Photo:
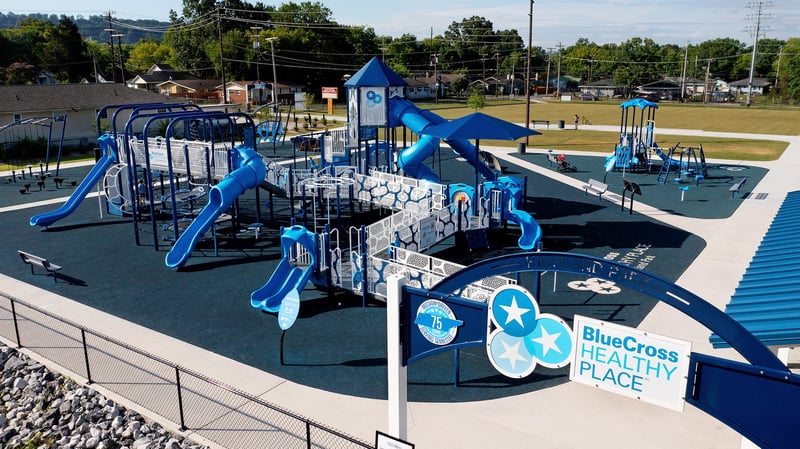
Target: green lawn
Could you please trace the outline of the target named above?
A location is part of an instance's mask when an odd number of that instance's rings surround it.
[[[766,161],[777,159],[788,146],[786,142],[749,139],[731,139],[711,137],[675,136],[660,133],[659,129],[687,129],[723,132],[783,135],[790,136],[800,134],[800,109],[788,109],[747,108],[742,106],[715,106],[672,104],[660,104],[655,116],[657,143],[663,147],[669,147],[679,143],[683,146],[697,147],[702,144],[706,157],[737,160]],[[567,151],[612,151],[618,139],[617,133],[581,130],[554,130],[558,120],[565,120],[567,129],[572,127],[572,117],[577,114],[593,125],[620,125],[622,111],[617,102],[566,102],[550,101],[545,103],[531,102],[530,120],[551,120],[551,130],[537,129],[543,134],[529,138],[529,146],[537,148],[550,148]],[[525,123],[525,102],[489,101],[480,112],[518,123]],[[431,109],[445,118],[457,118],[473,112],[463,104],[422,104],[420,107]],[[516,146],[515,142],[496,142],[491,145]]]

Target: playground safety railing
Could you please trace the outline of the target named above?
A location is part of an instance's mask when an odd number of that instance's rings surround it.
[[[211,142],[181,140],[173,139],[169,141],[170,152],[169,159],[167,157],[167,142],[165,138],[157,137],[147,137],[148,158],[146,158],[144,141],[134,136],[129,138],[128,143],[138,165],[144,165],[146,160],[150,159],[150,168],[154,170],[170,170],[168,162],[170,159],[172,172],[184,174],[190,173],[195,176],[205,177],[209,176],[219,180],[230,172],[228,161],[229,145],[221,144],[216,144],[212,147]],[[210,167],[212,173],[207,173]]]
[[[418,288],[426,289],[431,287],[441,280],[465,268],[465,266],[445,260],[399,248],[395,248],[392,252],[392,261],[421,273],[426,273],[428,276],[413,276],[407,281],[407,285]],[[494,292],[501,287],[518,283],[514,279],[501,276],[492,276],[466,286],[461,291],[459,297],[478,302],[487,302]]]
[[[68,371],[71,377],[86,384],[97,385],[159,416],[182,430],[189,430],[206,439],[226,448],[311,447],[339,449],[373,448],[374,445],[307,418],[199,373],[68,320],[0,291],[0,336],[18,348],[24,348],[51,362],[51,369]]]

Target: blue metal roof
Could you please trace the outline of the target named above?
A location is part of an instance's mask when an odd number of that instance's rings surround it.
[[[344,84],[345,87],[378,87],[401,86],[407,86],[407,82],[403,79],[377,57],[374,57],[348,80]]]
[[[740,323],[767,346],[780,346],[800,344],[800,284],[797,279],[800,273],[800,190],[788,193],[769,228],[729,303],[726,307],[725,312]],[[717,348],[731,347],[727,343],[714,334],[710,339],[713,346]]]

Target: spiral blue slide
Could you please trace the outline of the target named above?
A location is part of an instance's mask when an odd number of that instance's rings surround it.
[[[111,166],[118,161],[118,155],[115,139],[110,134],[106,134],[98,138],[98,143],[102,151],[103,155],[83,180],[70,197],[62,206],[53,211],[40,214],[31,217],[30,222],[30,226],[41,226],[46,227],[67,216],[74,212],[87,195],[102,178]]]
[[[193,249],[202,236],[208,231],[219,215],[226,211],[241,194],[249,189],[257,187],[266,175],[266,166],[258,153],[249,147],[237,147],[238,157],[234,157],[234,166],[238,166],[209,191],[209,198],[208,203],[177,240],[165,258],[166,265],[171,268],[182,267],[190,256]]]

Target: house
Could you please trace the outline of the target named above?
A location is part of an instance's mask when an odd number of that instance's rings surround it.
[[[637,96],[645,97],[654,101],[663,100],[679,100],[681,97],[681,84],[668,79],[659,80],[644,84],[637,87],[633,94]]]
[[[163,95],[183,99],[198,104],[221,103],[219,84],[218,80],[187,79],[189,80],[172,80],[166,81],[157,85],[158,92]]]
[[[227,97],[229,103],[244,105],[255,105],[268,103],[272,101],[272,90],[273,83],[261,81],[230,81],[226,83]],[[291,84],[278,82],[276,91],[277,101],[284,104],[294,104],[296,93],[303,93],[303,87]],[[216,89],[221,90],[219,84]]]
[[[769,92],[772,85],[772,83],[765,78],[755,78],[754,76],[752,83],[752,95],[763,95]],[[729,85],[733,94],[746,95],[749,89],[749,78],[730,82]]]
[[[628,92],[627,87],[615,82],[612,78],[598,80],[587,84],[579,85],[580,92],[583,94],[591,94],[599,98],[622,98],[627,96]]]
[[[164,82],[172,80],[178,80],[182,81],[191,80],[198,80],[201,79],[186,72],[173,69],[169,64],[155,64],[150,67],[146,73],[134,77],[126,82],[127,86],[135,89],[150,90],[155,92],[159,91],[159,85]]]
[[[456,94],[454,86],[464,78],[464,75],[447,73],[436,73],[436,80],[432,73],[414,75],[409,78],[403,78],[408,83],[409,87],[406,94],[409,99],[429,99],[442,98]],[[436,91],[437,85],[437,80],[439,88],[438,95]]]
[[[412,101],[417,100],[426,100],[434,98],[434,94],[430,86],[425,82],[415,77],[408,78],[403,78],[407,85],[405,92],[405,97]]]
[[[64,146],[93,147],[98,134],[96,122],[96,112],[104,106],[116,104],[182,102],[183,100],[170,98],[145,90],[128,88],[120,84],[94,84],[81,83],[75,84],[31,85],[0,85],[0,129],[5,125],[37,117],[47,118],[66,115],[64,135]],[[126,117],[119,117],[117,126],[124,126]],[[0,143],[9,141],[5,135],[0,135]],[[60,135],[52,138],[59,139]]]

